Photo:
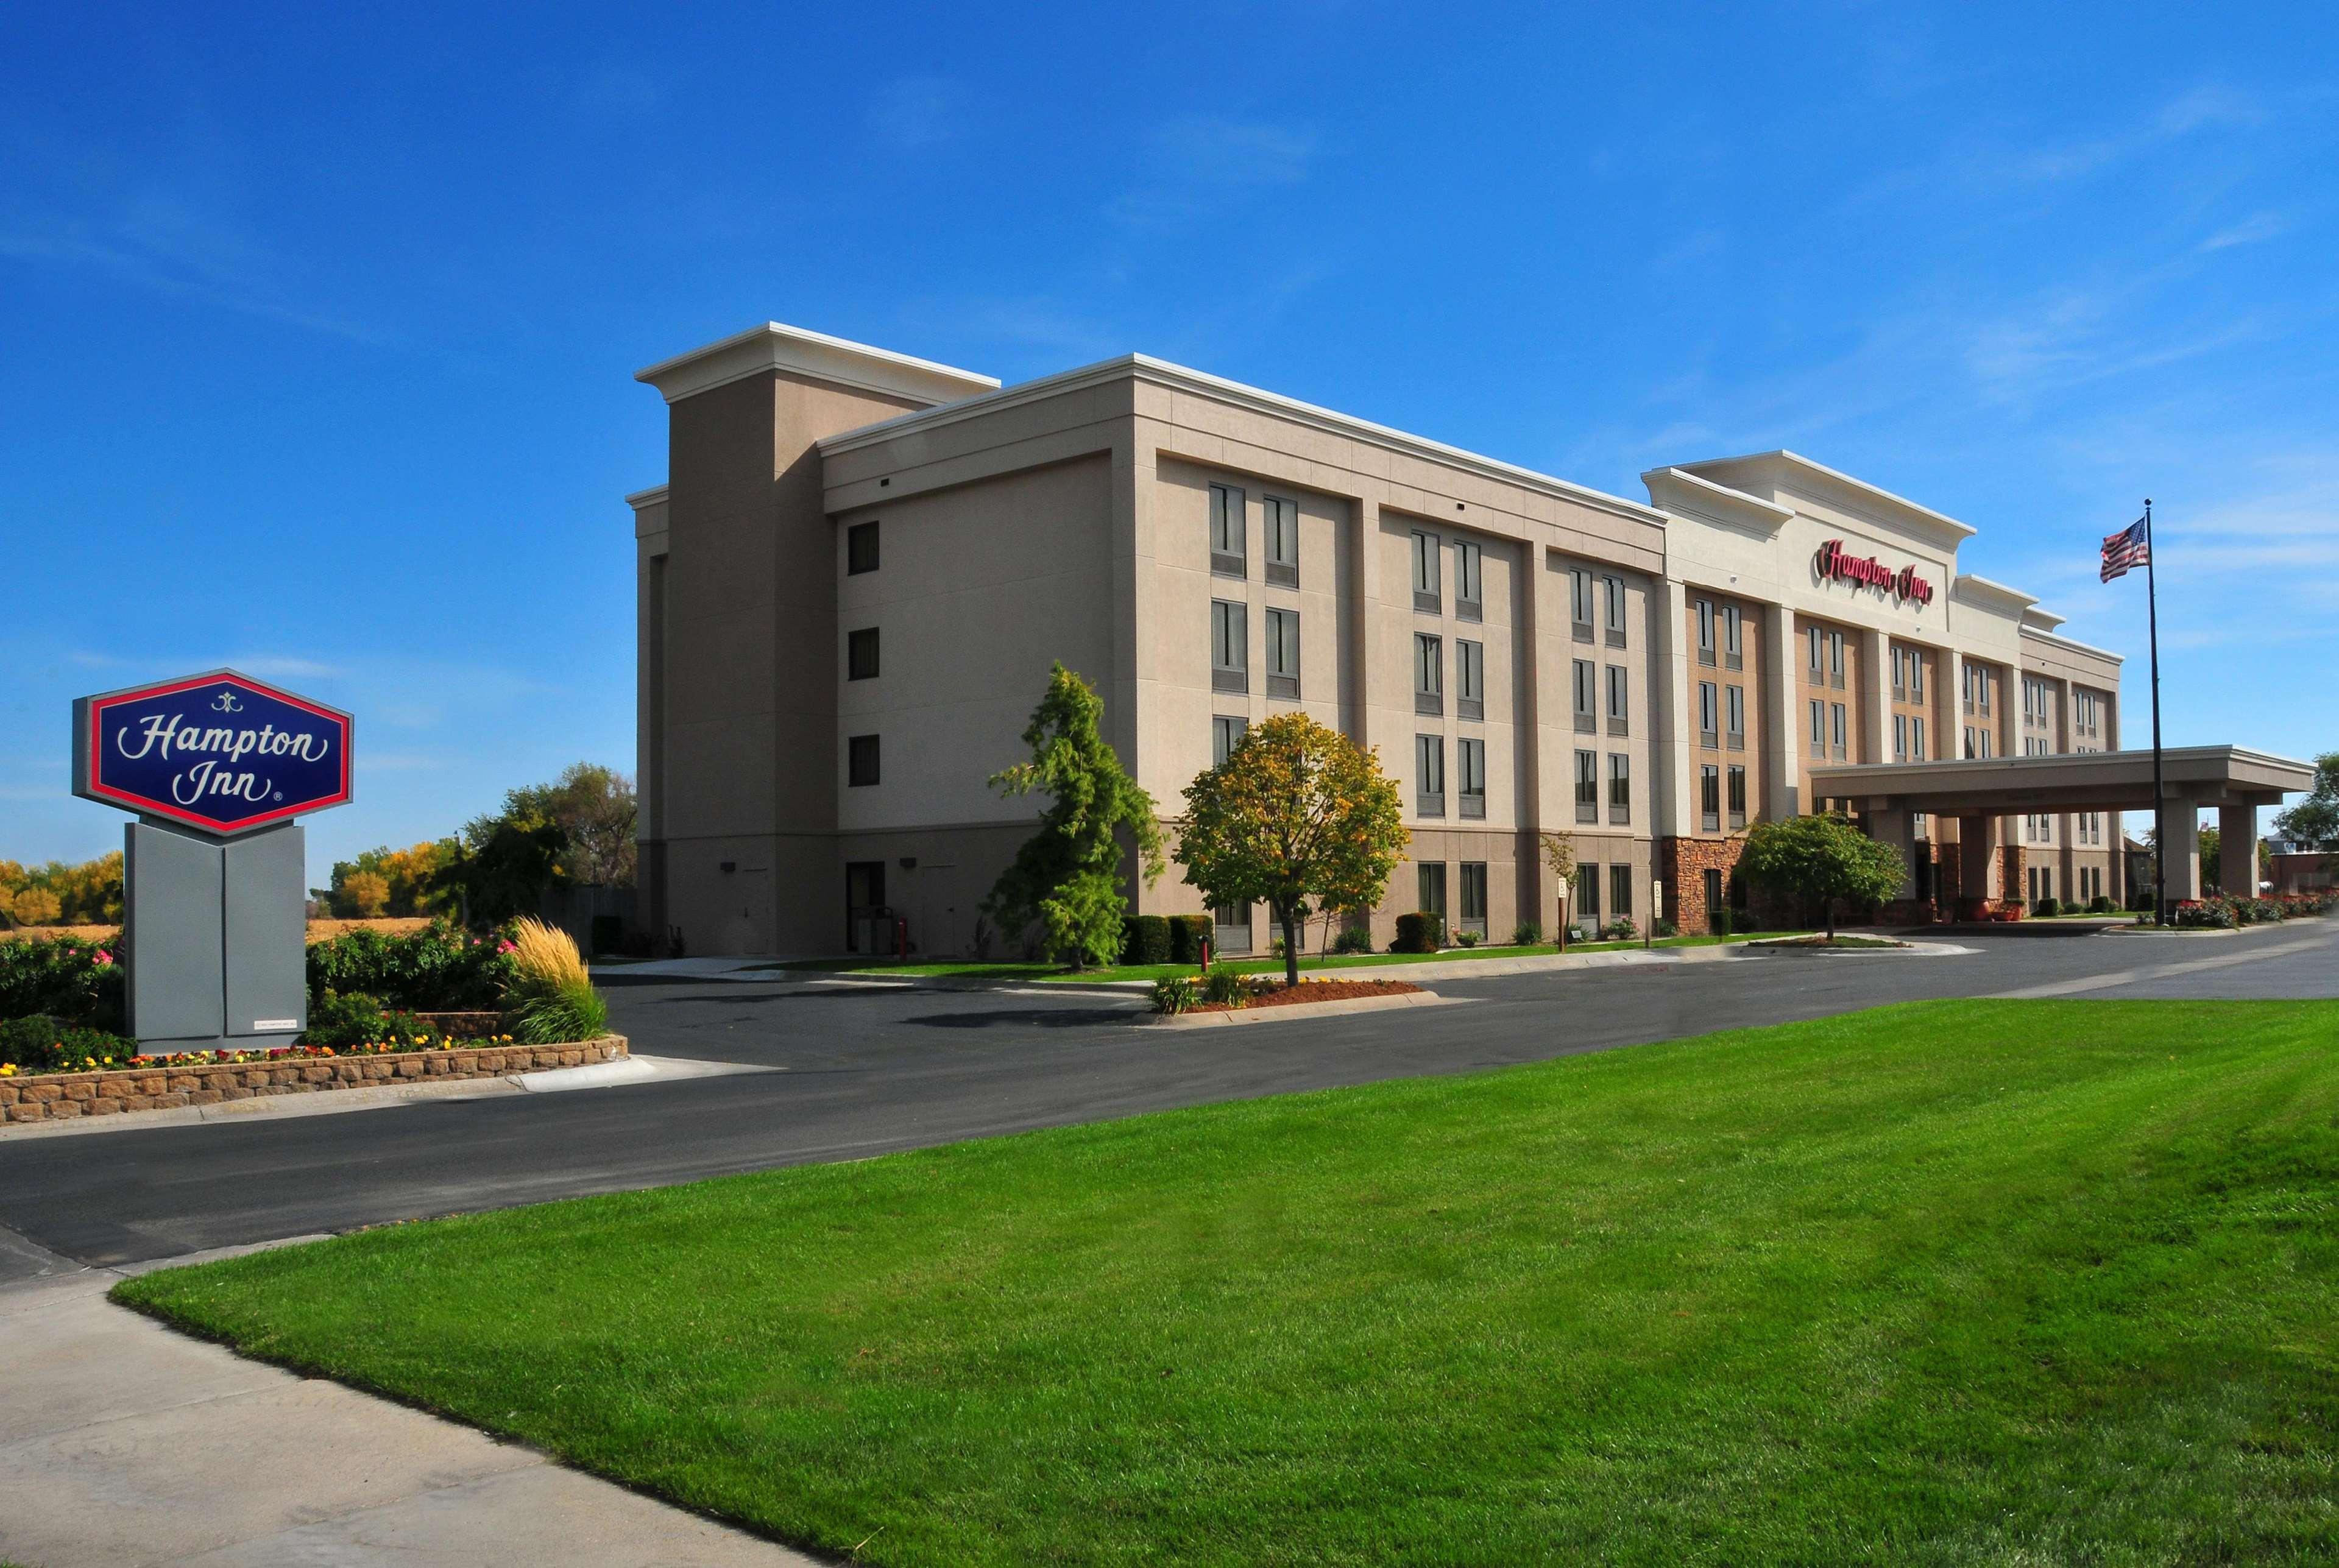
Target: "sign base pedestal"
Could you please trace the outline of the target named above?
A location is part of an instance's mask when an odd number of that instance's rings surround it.
[[[225,842],[148,819],[127,825],[125,842],[126,1026],[144,1051],[254,1050],[291,1044],[306,1026],[305,830],[290,823]]]

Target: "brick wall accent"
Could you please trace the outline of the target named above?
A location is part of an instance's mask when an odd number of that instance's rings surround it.
[[[577,1043],[543,1046],[511,1045],[370,1055],[284,1058],[266,1061],[119,1069],[91,1072],[32,1074],[0,1080],[0,1119],[14,1123],[218,1103],[268,1095],[295,1094],[440,1080],[499,1077],[515,1072],[585,1065],[617,1060],[629,1054],[626,1038],[613,1035]]]
[[[2018,843],[2001,844],[2001,883],[1999,899],[2003,902],[2020,903],[2028,908],[2027,870],[2028,861],[2026,849]]]
[[[1722,873],[1726,899],[1728,882],[1744,847],[1743,838],[1710,839],[1676,836],[1659,840],[1657,853],[1659,871],[1668,888],[1668,916],[1683,935],[1708,932],[1711,912],[1706,906],[1703,873],[1711,868]]]

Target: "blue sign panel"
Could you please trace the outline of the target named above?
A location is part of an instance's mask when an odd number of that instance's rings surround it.
[[[225,670],[76,700],[74,706],[74,794],[226,837],[350,800],[350,716]]]

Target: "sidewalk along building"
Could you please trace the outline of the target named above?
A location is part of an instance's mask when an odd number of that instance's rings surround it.
[[[2067,638],[2030,596],[1958,568],[1971,527],[1787,451],[1685,463],[1646,474],[1647,501],[1626,498],[1139,354],[1016,384],[773,323],[643,370],[669,410],[668,482],[630,497],[638,548],[642,918],[702,952],[889,952],[901,926],[922,954],[966,954],[984,944],[976,906],[1029,831],[1037,803],[1002,800],[984,781],[1022,754],[1019,735],[1055,659],[1083,674],[1106,699],[1108,739],[1164,810],[1254,722],[1298,709],[1374,748],[1403,789],[1413,845],[1372,922],[1377,942],[1416,907],[1499,941],[1521,920],[1553,925],[1561,895],[1536,851],[1542,831],[1573,834],[1580,863],[1571,919],[1649,921],[1653,882],[1684,930],[1736,899],[1732,872],[1747,823],[1840,803],[1910,852],[1909,899],[2122,896],[2117,814],[2059,804],[2023,813],[2023,784],[1995,783],[1998,815],[1900,810],[1908,775],[1847,782],[1832,769],[1920,767],[1929,788],[1961,764],[2117,748],[2120,657]],[[1266,944],[1261,911],[1215,911],[1224,950]],[[1174,870],[1134,898],[1144,912],[1199,912]]]

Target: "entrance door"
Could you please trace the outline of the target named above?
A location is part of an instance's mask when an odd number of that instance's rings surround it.
[[[884,863],[881,862],[848,863],[845,869],[847,902],[846,949],[849,952],[876,954],[890,952],[891,921],[885,918]]]
[[[1723,901],[1723,887],[1722,873],[1719,869],[1708,868],[1702,872],[1702,887],[1710,931],[1725,932],[1729,929],[1725,920],[1726,909]]]

